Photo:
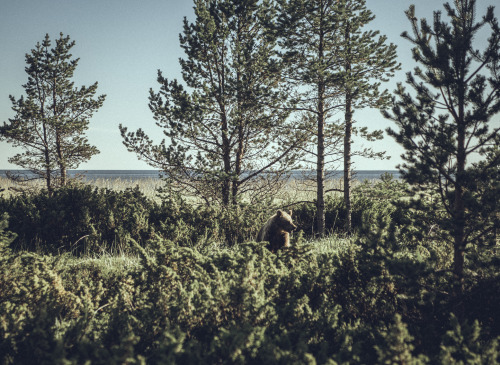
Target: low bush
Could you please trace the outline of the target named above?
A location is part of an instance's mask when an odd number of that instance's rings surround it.
[[[51,198],[46,191],[30,194],[25,193],[7,198],[0,199],[0,210],[8,213],[10,217],[10,229],[17,234],[17,238],[14,242],[14,247],[23,249],[54,253],[71,251],[75,253],[108,251],[112,249],[117,251],[124,248],[125,243],[128,238],[133,238],[141,242],[150,237],[149,215],[154,204],[137,189],[128,189],[122,192],[108,189],[99,189],[88,186],[73,186],[57,189]]]
[[[433,258],[426,259],[398,244],[397,235],[387,217],[378,216],[379,228],[363,226],[356,242],[341,250],[316,250],[312,244],[298,244],[289,249],[273,254],[265,248],[265,243],[243,243],[230,248],[217,248],[202,253],[197,248],[183,247],[172,241],[159,238],[152,239],[146,249],[131,240],[138,262],[124,271],[108,270],[84,260],[67,263],[64,257],[43,256],[33,253],[18,253],[9,248],[13,236],[5,232],[5,218],[0,225],[0,324],[0,362],[4,364],[29,364],[35,358],[39,364],[122,363],[174,364],[235,363],[284,364],[325,363],[499,363],[498,341],[493,322],[472,320],[486,308],[478,301],[466,307],[468,320],[462,321],[451,315],[454,298],[444,293],[446,282],[426,277],[432,272]],[[480,295],[484,289],[476,283],[467,290],[467,295]],[[498,280],[498,272],[486,280]],[[493,302],[499,299],[497,293],[491,298]]]
[[[252,239],[256,236],[261,225],[271,213],[269,208],[242,204],[234,209],[225,209],[220,207],[198,206],[190,205],[180,198],[164,199],[159,203],[145,196],[137,187],[119,191],[82,185],[59,188],[50,198],[46,191],[27,193],[9,197],[0,197],[0,212],[7,212],[10,217],[10,230],[16,233],[17,237],[12,244],[13,248],[48,253],[57,253],[70,252],[77,255],[86,254],[128,252],[130,248],[128,243],[131,238],[143,246],[156,235],[173,241],[182,246],[202,246],[214,241],[220,244],[230,245]]]
[[[352,191],[351,204],[351,223],[354,231],[358,231],[366,217],[374,217],[382,213],[391,215],[391,217],[398,219],[397,205],[394,203],[405,196],[405,184],[395,179],[389,174],[382,175],[381,179],[374,182],[365,181],[354,187]],[[345,205],[343,196],[336,194],[331,195],[327,195],[325,199],[325,228],[328,233],[341,233],[345,232],[345,226],[347,218],[347,210]],[[304,232],[307,237],[314,237],[316,228],[317,212],[315,202],[297,204],[294,208],[294,218],[300,230]]]

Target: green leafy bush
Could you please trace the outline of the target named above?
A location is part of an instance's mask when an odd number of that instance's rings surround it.
[[[114,252],[128,252],[130,248],[128,244],[130,238],[144,245],[150,239],[157,235],[173,241],[182,246],[206,246],[216,242],[230,245],[252,239],[256,236],[262,222],[267,219],[267,210],[257,206],[241,205],[232,209],[224,209],[220,207],[196,206],[190,205],[180,198],[165,199],[160,204],[148,198],[137,188],[121,191],[93,188],[87,185],[65,187],[54,192],[51,198],[45,190],[35,194],[23,194],[6,198],[0,198],[0,211],[7,212],[10,217],[10,229],[18,235],[12,244],[14,248],[50,253],[72,252],[72,254]]]
[[[128,189],[122,192],[105,189],[99,189],[88,186],[71,186],[56,190],[51,198],[45,190],[35,194],[23,194],[0,200],[0,211],[8,212],[10,219],[10,229],[18,235],[14,247],[53,253],[70,251],[75,253],[107,251],[111,249],[117,250],[124,249],[128,238],[133,238],[142,242],[150,236],[149,215],[154,204],[137,189]]]
[[[407,233],[402,220],[394,215],[399,206],[381,198],[388,192],[383,186],[371,191],[367,184],[362,197],[373,201],[358,204],[360,216],[356,234],[340,246],[305,241],[303,232],[295,235],[292,247],[274,254],[251,239],[274,208],[242,205],[232,210],[193,206],[180,199],[166,199],[160,203],[151,202],[135,189],[121,192],[75,187],[61,190],[50,203],[43,195],[24,195],[0,201],[2,208],[12,214],[10,229],[24,238],[24,243],[7,231],[7,214],[0,219],[0,364],[29,364],[36,358],[38,363],[98,364],[121,363],[139,364],[262,363],[304,364],[429,363],[498,363],[499,314],[496,309],[499,299],[498,253],[493,247],[486,256],[484,251],[468,252],[466,285],[462,298],[453,296],[446,245],[436,237],[419,240]],[[58,210],[74,224],[81,223],[100,247],[114,247],[106,238],[122,243],[134,264],[107,267],[94,260],[78,259],[68,253],[54,257],[15,249],[42,243],[52,250],[76,237],[87,232],[57,217]],[[308,205],[295,217],[298,222],[313,217]],[[48,221],[45,214],[59,220],[67,232]],[[329,204],[332,214],[340,203],[333,200]],[[411,210],[404,218],[411,222]],[[456,302],[463,303],[460,314]]]
[[[382,200],[376,200],[355,191],[351,202],[352,208],[352,226],[355,231],[359,230],[362,224],[364,217],[369,216],[375,216],[382,211],[390,211],[392,213],[395,209],[390,200],[380,199]],[[328,233],[343,233],[347,215],[343,198],[339,196],[327,196],[325,200],[325,226]],[[315,236],[316,222],[316,208],[314,204],[307,203],[303,203],[296,206],[293,211],[293,218],[298,226],[298,230],[302,230],[308,238]]]
[[[184,247],[171,240],[156,237],[144,246],[131,240],[131,248],[138,256],[137,263],[120,270],[105,269],[91,261],[16,252],[8,247],[14,237],[6,232],[5,218],[0,226],[1,249],[0,266],[0,362],[6,364],[28,364],[36,357],[38,363],[132,363],[164,364],[245,363],[344,363],[361,364],[394,361],[404,363],[445,363],[472,359],[494,363],[499,360],[493,323],[481,321],[470,326],[448,318],[455,298],[437,294],[447,287],[427,276],[433,262],[431,256],[423,257],[398,242],[397,231],[386,214],[368,219],[355,242],[343,250],[317,250],[312,244],[302,243],[274,254],[267,250],[264,243],[247,242],[231,247],[221,247],[208,250],[206,246]],[[484,309],[479,301],[466,306],[468,318],[476,318]],[[487,295],[484,288],[474,283],[468,292],[476,296]],[[490,272],[484,280],[498,280],[498,274]]]

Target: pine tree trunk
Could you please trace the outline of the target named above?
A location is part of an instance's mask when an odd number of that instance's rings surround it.
[[[60,173],[60,184],[61,186],[65,186],[67,181],[67,170],[66,166],[64,162],[64,158],[60,140],[59,136],[58,135],[56,142],[57,148],[58,162]]]
[[[454,227],[454,246],[453,269],[453,276],[454,280],[453,287],[454,296],[458,299],[455,309],[455,313],[459,319],[463,319],[465,314],[464,311],[464,304],[461,298],[462,298],[464,287],[464,268],[466,241],[464,226],[465,226],[465,214],[463,190],[462,175],[465,169],[465,148],[461,148],[464,146],[464,138],[461,137],[459,132],[458,142],[457,175],[457,183],[455,188],[454,205],[453,209],[454,213],[453,221]]]
[[[242,164],[244,152],[244,146],[243,125],[240,126],[238,146],[236,153],[235,170],[235,176],[232,182],[232,196],[233,204],[237,206],[237,200],[239,192],[240,178],[242,168]]]
[[[325,200],[324,196],[325,174],[324,170],[325,168],[325,149],[324,142],[325,144],[324,128],[325,124],[324,101],[324,84],[320,82],[318,86],[318,109],[317,132],[317,174],[316,178],[317,182],[317,200],[316,204],[317,210],[317,235],[320,237],[324,236],[325,232]]]
[[[66,186],[66,165],[64,161],[64,155],[61,140],[61,132],[59,126],[59,120],[58,120],[55,127],[56,139],[56,147],[58,162],[60,173],[60,186]],[[52,105],[54,118],[58,117],[57,108],[57,87],[58,83],[56,78],[54,77],[53,81],[54,85],[52,97]]]
[[[322,79],[318,83],[318,108],[317,131],[317,177],[316,175],[317,183],[317,200],[316,204],[317,210],[317,235],[320,237],[324,236],[325,232],[325,199],[324,195],[325,175],[325,134],[324,136],[325,120],[324,102],[325,96],[325,85]],[[322,63],[324,56],[324,43],[324,37],[323,30],[320,28],[319,40],[318,58]],[[323,18],[320,21],[320,27],[323,25]]]
[[[346,215],[345,230],[348,235],[352,232],[352,217],[351,194],[351,156],[352,120],[352,111],[351,98],[348,92],[346,95],[345,123],[344,146],[344,202],[346,209]]]
[[[241,93],[241,70],[238,68],[236,71],[236,77],[238,86],[237,93],[237,104],[239,116],[238,117],[238,136],[234,170],[235,170],[235,175],[232,181],[232,203],[236,208],[239,189],[239,181],[241,173],[244,154],[244,146],[245,142],[244,131],[244,118],[242,113],[243,109],[243,103],[244,93]],[[241,25],[242,24],[238,23],[238,41],[241,42],[239,38],[241,34]],[[238,65],[241,65],[241,55],[238,53],[237,57]]]
[[[352,97],[349,84],[349,80],[348,79],[345,94],[345,123],[344,146],[344,202],[346,209],[346,217],[345,230],[348,235],[352,232],[352,218],[351,195],[351,157],[352,153],[351,149],[352,131]],[[347,22],[345,30],[345,39],[347,51],[346,50],[347,55],[345,63],[345,70],[348,77],[350,76],[351,69],[350,56],[351,58],[350,39],[350,24]]]
[[[222,135],[223,160],[224,170],[225,175],[222,182],[222,200],[223,206],[228,207],[230,204],[231,182],[231,178],[230,174],[231,170],[230,150],[230,146],[228,138],[228,130],[227,121],[225,113],[222,118],[222,125],[221,129]]]
[[[319,104],[319,108],[320,112],[318,115],[318,133],[317,156],[317,203],[316,201],[317,209],[317,233],[320,238],[325,234],[325,210],[324,187],[325,182],[324,181],[325,177],[324,172],[325,165],[324,138],[324,122],[323,101],[324,100],[320,99]]]
[[[45,149],[45,154],[46,174],[46,179],[45,177],[47,189],[49,197],[51,197],[53,193],[52,181],[51,177],[50,160],[49,153],[48,149]]]
[[[464,260],[466,244],[465,229],[465,213],[463,184],[463,177],[465,172],[466,158],[465,133],[466,132],[464,119],[465,115],[464,105],[465,93],[464,88],[461,88],[458,93],[459,113],[457,123],[457,166],[453,209],[454,215],[453,219],[454,229],[454,260],[453,267],[455,295],[461,296],[463,292],[464,270]]]
[[[46,177],[45,177],[47,189],[49,197],[51,197],[53,193],[53,189],[52,182],[51,172],[50,153],[48,140],[47,129],[45,122],[42,122],[43,132],[44,155],[45,163]],[[43,104],[42,103],[41,113],[43,117],[45,116]]]
[[[231,177],[229,176],[230,170],[230,159],[229,154],[225,152],[223,157],[224,163],[224,169],[225,175],[222,182],[222,200],[223,206],[227,207],[230,205],[231,181]]]

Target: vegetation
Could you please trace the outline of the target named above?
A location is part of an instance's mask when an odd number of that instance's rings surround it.
[[[275,54],[275,44],[267,34],[262,19],[268,16],[269,4],[255,0],[236,1],[232,0],[219,1],[195,0],[195,20],[193,24],[184,19],[184,31],[179,40],[187,58],[180,60],[184,82],[170,81],[159,73],[158,81],[162,87],[158,93],[151,92],[149,104],[159,127],[163,128],[167,139],[157,145],[141,130],[127,133],[127,128],[119,125],[125,146],[150,165],[162,170],[168,183],[165,188],[171,192],[200,197],[208,204],[219,203],[229,208],[236,206],[242,194],[250,195],[252,201],[258,201],[275,192],[282,182],[286,171],[294,165],[297,145],[301,140],[294,132],[285,107],[288,103],[285,91],[281,86]]]
[[[85,150],[86,117],[102,103],[104,96],[92,101],[96,86],[76,90],[66,81],[54,90],[51,114],[43,114],[46,104],[28,93],[28,100],[19,99],[15,124],[34,122],[43,147],[19,156],[50,178],[42,188],[0,194],[0,364],[116,364],[249,364],[394,364],[498,364],[500,335],[499,210],[499,128],[490,129],[491,121],[500,111],[499,74],[500,32],[491,8],[479,24],[474,21],[474,0],[455,0],[455,8],[445,4],[452,25],[442,22],[438,12],[432,28],[423,20],[419,29],[412,7],[407,13],[414,29],[414,58],[428,69],[414,71],[423,81],[418,84],[409,72],[407,81],[415,88],[416,100],[399,85],[389,116],[401,129],[389,132],[407,149],[401,182],[386,173],[378,181],[358,183],[347,201],[338,191],[325,195],[320,203],[286,193],[301,193],[298,183],[283,178],[311,142],[306,123],[287,130],[289,112],[302,104],[283,95],[281,66],[294,54],[280,55],[275,46],[286,27],[269,27],[280,11],[273,1],[195,0],[195,23],[186,21],[181,43],[189,58],[181,61],[185,86],[159,76],[160,93],[151,92],[150,107],[169,140],[156,145],[140,130],[132,134],[120,126],[126,147],[166,173],[165,183],[154,196],[138,187],[98,187],[65,178],[64,169],[93,154],[72,154],[69,141]],[[360,4],[361,17],[341,18],[344,11],[327,2],[319,2],[321,10],[332,10],[328,17],[304,18],[304,9],[318,3],[282,0],[282,22],[292,21],[349,25],[329,45],[332,57],[340,53],[340,76],[327,69],[321,58],[308,76],[328,76],[340,82],[329,84],[317,77],[318,94],[340,89],[349,108],[380,96],[376,84],[370,86],[354,74],[364,61],[347,56],[364,54],[355,24],[370,20],[363,1],[336,1],[335,6]],[[289,247],[271,253],[266,242],[254,242],[260,228],[276,210],[292,207],[296,229]],[[61,35],[55,50],[48,52],[49,38],[26,58],[32,69],[41,65],[58,80],[52,61],[58,57],[70,76],[77,62],[67,52],[73,44]],[[58,100],[73,101],[79,95],[88,95],[83,119],[73,119],[56,105]],[[392,46],[385,47],[381,36],[378,50],[388,56],[386,65],[374,58],[375,76],[394,69]],[[475,32],[488,23],[493,31],[484,53],[471,47]],[[28,136],[26,126],[15,131],[5,124],[1,133]],[[324,124],[328,106],[309,111]],[[54,168],[59,168],[59,186],[52,185]],[[307,63],[307,54],[298,52],[298,65]],[[25,89],[36,87],[34,72]],[[289,190],[277,195],[278,188],[287,185]],[[466,164],[472,153],[478,162]]]
[[[399,66],[395,60],[396,56],[395,46],[391,44],[387,45],[385,36],[378,36],[378,32],[365,30],[374,16],[366,7],[364,0],[348,1],[329,1],[279,0],[278,5],[278,16],[274,28],[283,52],[281,56],[285,65],[284,72],[286,81],[295,87],[298,101],[295,110],[299,112],[304,120],[301,126],[311,136],[303,149],[307,152],[306,161],[316,175],[312,178],[316,185],[317,232],[321,237],[325,232],[325,205],[327,170],[337,170],[340,159],[344,164],[344,179],[343,190],[347,212],[346,229],[351,231],[351,156],[359,155],[369,158],[382,157],[384,153],[374,153],[370,148],[360,152],[352,150],[352,133],[358,134],[371,141],[382,138],[381,131],[368,132],[367,128],[355,129],[353,116],[354,110],[368,106],[379,107],[389,100],[388,91],[379,92],[380,82],[388,79]],[[335,114],[344,111],[344,121],[335,120]],[[311,155],[316,161],[308,161]]]
[[[352,144],[352,134],[358,134],[370,141],[383,139],[381,131],[368,132],[367,128],[355,129],[354,110],[365,107],[382,108],[389,100],[389,94],[387,89],[380,93],[379,89],[382,81],[388,81],[400,67],[396,60],[396,45],[387,43],[386,35],[379,36],[379,31],[366,31],[366,26],[374,19],[374,15],[367,9],[365,0],[349,1],[344,0],[336,2],[339,6],[337,13],[342,15],[338,21],[338,26],[340,30],[340,55],[343,78],[341,84],[341,91],[344,107],[343,155],[344,171],[344,199],[347,211],[346,231],[351,232],[352,228],[351,211],[352,157],[358,155],[368,158],[384,158],[385,151],[376,153],[369,148],[362,151],[353,151]]]
[[[69,36],[64,37],[62,33],[52,49],[48,33],[42,43],[37,43],[36,48],[26,55],[28,82],[23,86],[27,95],[17,100],[10,96],[16,116],[0,127],[0,139],[5,140],[17,147],[21,147],[26,151],[9,158],[9,163],[15,164],[29,171],[35,178],[44,180],[50,195],[56,187],[67,185],[67,170],[76,168],[99,152],[96,147],[90,145],[84,134],[87,129],[91,116],[103,105],[105,94],[94,99],[97,89],[97,82],[89,87],[76,88],[71,80],[78,63],[79,59],[71,59],[72,55],[69,53],[75,42],[71,42]],[[10,176],[19,182],[34,179],[30,176]]]
[[[283,0],[278,2],[279,9],[275,29],[282,51],[285,79],[294,86],[298,95],[295,110],[300,112],[303,120],[300,126],[308,132],[309,138],[308,143],[303,148],[306,153],[304,160],[306,168],[310,168],[314,176],[308,177],[314,182],[316,191],[316,208],[318,213],[316,231],[319,236],[325,235],[325,188],[326,170],[337,169],[331,163],[338,163],[339,147],[341,139],[341,126],[332,120],[332,116],[339,107],[339,90],[342,77],[339,70],[340,64],[336,61],[340,54],[339,43],[338,13],[334,2],[312,1],[291,1]]]
[[[227,220],[216,212],[194,208],[179,199],[159,206],[136,190],[114,191],[84,187],[63,188],[48,200],[46,192],[2,198],[2,209],[11,215],[7,229],[7,215],[2,218],[0,268],[0,354],[2,363],[29,364],[35,353],[39,363],[240,363],[383,363],[390,360],[405,363],[498,363],[499,320],[497,306],[500,290],[497,266],[500,262],[498,250],[468,252],[467,258],[466,283],[460,298],[452,291],[451,258],[447,243],[436,239],[431,232],[422,239],[413,239],[405,228],[408,221],[421,219],[417,211],[403,211],[386,197],[405,196],[407,185],[386,177],[375,184],[363,183],[354,190],[354,237],[342,238],[345,215],[342,196],[327,199],[327,229],[340,231],[321,240],[311,240],[307,228],[314,223],[315,206],[308,204],[297,206],[294,214],[301,231],[294,235],[291,248],[273,254],[261,243],[252,242],[251,235],[267,217],[248,211],[231,224],[236,233],[245,236],[245,242],[229,247],[225,237],[217,235],[218,225]],[[38,246],[24,244],[25,250],[18,250],[22,240],[27,242],[28,232],[16,226],[26,213],[46,208],[45,216],[63,210],[73,206],[74,218],[56,232],[57,225],[50,225],[52,236],[38,236]],[[101,222],[108,215],[113,215],[115,240],[122,242],[121,255],[114,251],[114,243],[102,234],[85,250],[59,245],[87,232],[70,230],[75,227],[109,233],[110,221]],[[467,310],[467,319],[459,320],[452,313],[458,298]],[[55,256],[42,254],[44,249],[57,248],[61,254]],[[52,224],[46,220],[33,223],[39,228]],[[143,233],[131,227],[149,227]],[[55,233],[68,233],[62,240]]]
[[[444,5],[450,22],[442,21],[440,12],[436,12],[432,26],[422,19],[419,25],[412,6],[407,12],[414,34],[413,38],[406,33],[402,35],[414,43],[413,56],[425,69],[415,68],[415,74],[422,82],[417,81],[411,72],[407,74],[407,83],[416,91],[416,99],[399,84],[391,114],[386,112],[387,116],[395,121],[400,130],[388,130],[406,150],[401,171],[405,180],[412,184],[415,193],[431,191],[436,196],[433,212],[441,218],[438,223],[441,239],[452,243],[454,252],[454,279],[457,291],[462,291],[465,266],[465,253],[469,245],[495,245],[498,220],[498,210],[499,188],[497,183],[500,166],[500,155],[497,150],[500,139],[500,127],[491,119],[500,112],[500,29],[491,7],[480,21],[476,22],[475,0],[461,1],[456,0],[454,6]],[[489,26],[491,32],[484,51],[479,51],[475,42],[477,33]],[[471,158],[479,162],[467,164]]]

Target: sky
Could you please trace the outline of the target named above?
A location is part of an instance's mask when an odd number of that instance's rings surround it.
[[[99,149],[100,153],[78,167],[84,170],[118,170],[151,169],[146,163],[138,160],[135,154],[128,152],[123,144],[118,127],[120,123],[132,131],[141,128],[158,143],[163,138],[162,130],[156,125],[148,106],[149,88],[156,91],[160,88],[156,80],[159,69],[166,78],[182,80],[179,61],[184,55],[179,43],[179,35],[182,31],[183,18],[194,19],[193,2],[189,0],[0,0],[0,124],[15,116],[8,95],[18,98],[25,93],[22,86],[27,80],[25,56],[38,42],[42,42],[47,32],[53,41],[62,33],[76,42],[71,52],[75,58],[80,58],[73,80],[76,86],[88,86],[98,81],[98,95],[107,94],[106,101],[90,121],[87,135],[90,143]],[[376,17],[367,27],[387,35],[388,41],[398,45],[398,58],[403,67],[393,79],[382,86],[392,92],[396,87],[397,82],[404,82],[406,73],[415,66],[411,58],[411,43],[400,36],[404,30],[411,32],[410,24],[404,13],[413,2],[416,6],[416,15],[431,20],[433,11],[443,9],[443,1],[427,0],[367,0],[366,4]],[[354,158],[354,168],[360,170],[394,170],[402,161],[400,157],[404,150],[387,134],[383,140],[369,144],[354,139],[354,149],[360,149],[367,145],[392,157],[389,161]],[[383,118],[379,110],[365,109],[354,112],[354,117],[358,126],[367,126],[370,130],[394,127],[394,123]],[[8,158],[22,151],[5,142],[0,142],[0,169],[14,169],[19,167],[8,163]],[[478,14],[483,16],[488,5],[494,5],[496,0],[478,0]],[[494,14],[499,17],[499,6]]]

